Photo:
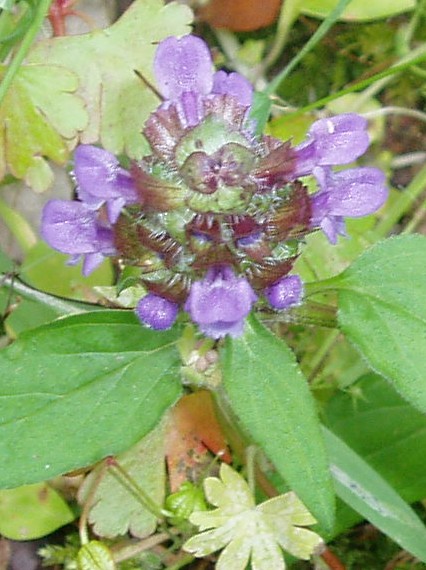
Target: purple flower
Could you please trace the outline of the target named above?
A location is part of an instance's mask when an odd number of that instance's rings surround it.
[[[154,73],[160,92],[166,100],[153,114],[152,123],[167,121],[161,126],[170,128],[169,124],[172,111],[176,112],[181,128],[192,127],[200,123],[206,115],[208,107],[215,104],[215,99],[230,96],[240,106],[247,108],[251,105],[253,89],[249,81],[237,73],[228,74],[224,71],[214,72],[211,56],[207,44],[197,36],[188,35],[181,38],[169,37],[162,41],[157,48],[154,61]],[[163,119],[160,114],[166,110],[169,118]],[[150,130],[150,119],[148,121],[148,139]],[[176,124],[172,129],[176,132]]]
[[[367,130],[367,121],[359,115],[353,113],[349,113],[315,121],[311,126],[308,132],[308,140],[295,148],[297,159],[296,175],[301,176],[312,173],[313,169],[318,166],[342,165],[351,163],[365,153],[369,145],[369,136]]]
[[[110,228],[100,223],[97,214],[83,203],[75,201],[51,200],[45,205],[42,216],[41,231],[42,236],[49,245],[60,252],[72,255],[69,264],[75,264],[84,256],[83,273],[86,277],[103,262],[105,256],[115,255],[115,250],[112,232]]]
[[[91,145],[79,145],[74,154],[74,173],[78,185],[77,189],[78,197],[91,209],[96,210],[106,203],[108,218],[112,224],[116,222],[123,207],[127,204],[137,203],[138,199],[130,173],[123,169],[114,155],[107,151]]]
[[[298,275],[290,275],[280,279],[267,288],[264,292],[265,296],[272,307],[278,310],[286,309],[292,306],[300,304],[303,294],[303,283]]]
[[[381,170],[370,167],[361,167],[334,172],[329,168],[318,168],[314,170],[314,174],[318,181],[321,190],[312,196],[312,212],[311,227],[321,227],[330,242],[336,244],[338,234],[345,235],[344,217],[360,217],[371,214],[380,208],[386,200],[388,195],[388,190],[385,184],[385,176]]]
[[[238,99],[241,105],[250,106],[253,88],[246,78],[236,73],[227,74],[224,70],[213,74],[213,64],[208,46],[202,39],[192,35],[188,35],[181,38],[171,36],[162,41],[157,48],[154,61],[154,72],[161,94],[168,100],[178,100],[186,93],[191,92],[206,96],[212,94],[230,95]]]
[[[257,300],[257,296],[248,282],[244,277],[237,277],[229,266],[218,266],[209,269],[204,279],[193,283],[184,308],[190,315],[192,320],[197,323],[201,331],[208,336],[215,338],[220,338],[228,334],[235,338],[243,333],[244,321],[251,309],[253,303]]]
[[[136,309],[136,313],[141,322],[145,325],[156,330],[165,330],[170,328],[174,323],[176,319],[178,311],[178,304],[160,296],[152,293],[149,293],[139,301]]]

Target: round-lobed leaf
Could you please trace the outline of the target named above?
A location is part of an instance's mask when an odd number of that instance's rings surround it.
[[[164,413],[180,397],[179,358],[175,343],[179,332],[175,329],[160,334],[142,328],[132,312],[106,310],[68,317],[26,332],[15,343],[0,352],[0,457],[0,487],[7,488],[40,481],[83,466],[92,464],[109,455],[114,455],[128,449],[157,425]]]

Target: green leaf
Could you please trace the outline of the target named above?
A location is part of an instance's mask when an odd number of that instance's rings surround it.
[[[352,391],[337,394],[330,402],[325,410],[328,427],[341,438],[395,488],[402,497],[410,503],[424,498],[426,494],[426,474],[424,462],[426,455],[426,416],[413,408],[397,394],[393,388],[379,376],[369,373],[354,385]]]
[[[2,135],[0,139],[0,180],[8,171],[17,178],[23,180],[36,191],[45,191],[53,181],[53,174],[45,159],[48,158],[60,164],[64,164],[68,157],[68,142],[76,137],[78,132],[87,125],[87,116],[83,100],[75,94],[78,84],[78,77],[67,69],[41,61],[36,65],[21,66],[0,107],[0,126]]]
[[[93,496],[89,499],[93,504],[89,514],[89,521],[98,536],[111,538],[125,534],[129,531],[132,535],[142,538],[154,532],[157,524],[157,518],[151,511],[147,510],[137,496],[135,489],[131,489],[128,482],[121,479],[114,468],[110,468],[102,478]],[[164,503],[165,487],[164,434],[164,422],[146,436],[131,449],[118,456],[117,461],[121,467],[134,482],[153,501],[160,507]],[[90,473],[79,490],[79,502],[86,501],[103,465]]]
[[[144,123],[159,102],[154,94],[135,73],[135,69],[144,77],[153,83],[152,63],[157,44],[169,35],[183,35],[190,32],[189,25],[192,19],[192,13],[188,8],[174,2],[165,6],[161,0],[136,0],[118,21],[108,28],[79,36],[56,38],[40,42],[30,56],[32,62],[46,62],[64,66],[73,71],[80,79],[79,93],[85,100],[90,117],[89,123],[81,134],[81,142],[88,143],[100,141],[103,147],[116,154],[125,153],[132,158],[141,158],[148,148],[141,133]]]
[[[331,466],[336,492],[339,497],[402,547],[421,560],[426,563],[426,528],[411,508],[381,476],[365,462],[350,448],[332,432],[324,428],[325,439],[330,456]]]
[[[40,483],[7,490],[0,490],[0,533],[7,538],[14,540],[33,540],[47,535],[61,527],[73,521],[75,517],[67,503],[61,498],[59,494],[45,483]]]
[[[386,18],[414,9],[416,4],[415,0],[353,0],[346,9],[340,19],[348,21],[363,21]],[[300,7],[300,11],[305,14],[323,19],[326,18],[329,13],[337,4],[337,0],[304,0]]]
[[[298,367],[294,355],[288,347],[251,316],[246,322],[244,335],[236,339],[227,338],[224,354],[224,386],[229,403],[247,435],[264,450],[280,474],[324,527],[329,528],[333,525],[334,501],[327,459],[313,399],[306,381]]]
[[[338,318],[341,328],[348,338],[368,361],[371,367],[392,382],[401,395],[421,410],[426,411],[426,385],[424,381],[426,374],[426,237],[418,235],[394,237],[381,242],[368,250],[340,275],[330,281],[339,291],[339,307]]]
[[[105,456],[117,454],[131,447],[156,425],[164,413],[179,397],[181,390],[178,373],[179,358],[175,344],[179,332],[175,329],[161,333],[143,329],[133,313],[118,311],[100,311],[65,318],[25,333],[14,344],[0,352],[0,375],[2,382],[0,389],[1,412],[0,419],[0,487],[14,487],[27,483],[37,482],[85,465],[95,463]]]
[[[44,292],[64,297],[86,301],[93,301],[94,295],[93,286],[110,286],[113,281],[113,270],[110,262],[107,258],[93,273],[86,277],[82,275],[81,264],[75,265],[68,265],[69,255],[63,254],[54,250],[43,241],[39,241],[28,253],[25,257],[20,272],[23,280],[30,285]]]
[[[116,568],[112,554],[109,548],[104,544],[102,542],[93,540],[81,548],[77,557],[77,566],[78,570],[114,570]]]

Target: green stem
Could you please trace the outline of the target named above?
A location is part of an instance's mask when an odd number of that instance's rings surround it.
[[[168,566],[168,570],[179,570],[194,561],[195,557],[189,554],[188,554],[184,556],[178,561],[170,566]]]
[[[40,0],[34,15],[34,17],[31,25],[27,31],[13,59],[7,69],[0,85],[0,104],[1,104],[17,73],[39,31],[48,11],[52,0]]]
[[[414,203],[426,188],[426,166],[424,166],[413,179],[409,185],[404,190],[400,192],[398,197],[394,202],[387,212],[385,217],[379,222],[374,230],[373,235],[376,240],[386,237],[394,227],[397,222],[411,209]]]
[[[277,75],[264,91],[265,94],[270,95],[274,93],[291,72],[299,63],[307,53],[313,49],[326,34],[333,25],[339,18],[345,9],[352,0],[340,0],[335,8],[321,24],[313,35],[304,46],[282,71],[282,72]]]
[[[340,280],[340,275],[337,275],[330,278],[305,284],[305,297],[309,297],[318,293],[323,293],[326,291],[334,291],[340,288],[338,284]]]
[[[75,314],[104,309],[98,305],[77,301],[72,301],[48,294],[33,288],[19,280],[15,275],[5,274],[0,273],[0,287],[4,287],[15,292],[24,298],[44,305],[54,310],[60,315],[66,315]]]
[[[300,325],[317,326],[329,328],[336,328],[337,324],[335,307],[316,302],[308,301],[303,304],[303,305],[274,315],[266,314],[261,315],[262,322],[269,324],[273,324],[278,322],[282,322],[290,324]],[[307,285],[314,285],[321,282],[317,282]]]
[[[423,202],[413,215],[411,220],[406,226],[402,232],[402,234],[409,234],[414,232],[416,228],[423,220],[426,216],[426,199]]]
[[[269,52],[262,63],[259,67],[256,73],[256,77],[263,75],[266,70],[274,64],[286,44],[289,33],[294,22],[297,18],[300,12],[301,0],[286,0],[282,5],[277,25],[277,29],[274,38],[274,42]]]
[[[170,514],[162,509],[156,502],[152,500],[138,484],[126,471],[115,459],[111,459],[109,464],[112,469],[111,472],[116,475],[121,484],[125,486],[139,501],[143,507],[153,514],[157,519],[161,520],[165,516],[170,516]]]
[[[385,70],[374,75],[364,80],[358,82],[346,88],[342,89],[338,92],[327,96],[320,99],[293,112],[288,113],[288,116],[297,116],[327,105],[329,103],[347,94],[360,91],[366,89],[367,95],[367,99],[373,96],[379,91],[392,79],[394,75],[406,70],[413,65],[426,60],[426,45],[422,45],[394,65]],[[374,90],[367,90],[368,86],[372,86]],[[379,86],[373,85],[377,82]],[[364,93],[363,100],[365,100]]]

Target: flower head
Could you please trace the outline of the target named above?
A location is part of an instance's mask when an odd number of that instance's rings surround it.
[[[304,288],[298,275],[288,275],[300,254],[306,234],[321,228],[333,244],[345,230],[344,218],[367,215],[381,206],[387,195],[383,174],[375,168],[352,168],[335,172],[331,168],[349,164],[364,153],[369,143],[366,120],[357,114],[348,113],[315,121],[308,132],[306,141],[296,146],[267,135],[257,135],[250,114],[253,90],[249,82],[239,74],[215,71],[208,47],[200,38],[190,35],[179,38],[168,37],[158,45],[152,69],[162,100],[142,127],[150,149],[148,154],[125,171],[111,152],[89,145],[81,145],[76,149],[74,170],[79,201],[48,204],[43,215],[42,234],[52,247],[71,254],[73,262],[81,256],[85,257],[84,269],[85,275],[106,256],[115,255],[122,265],[138,266],[140,284],[147,292],[135,309],[143,325],[159,330],[171,327],[182,307],[203,333],[216,339],[227,335],[238,336],[243,333],[245,319],[258,299],[263,296],[275,310],[287,310],[301,302]],[[304,176],[314,177],[318,190],[309,191]]]

